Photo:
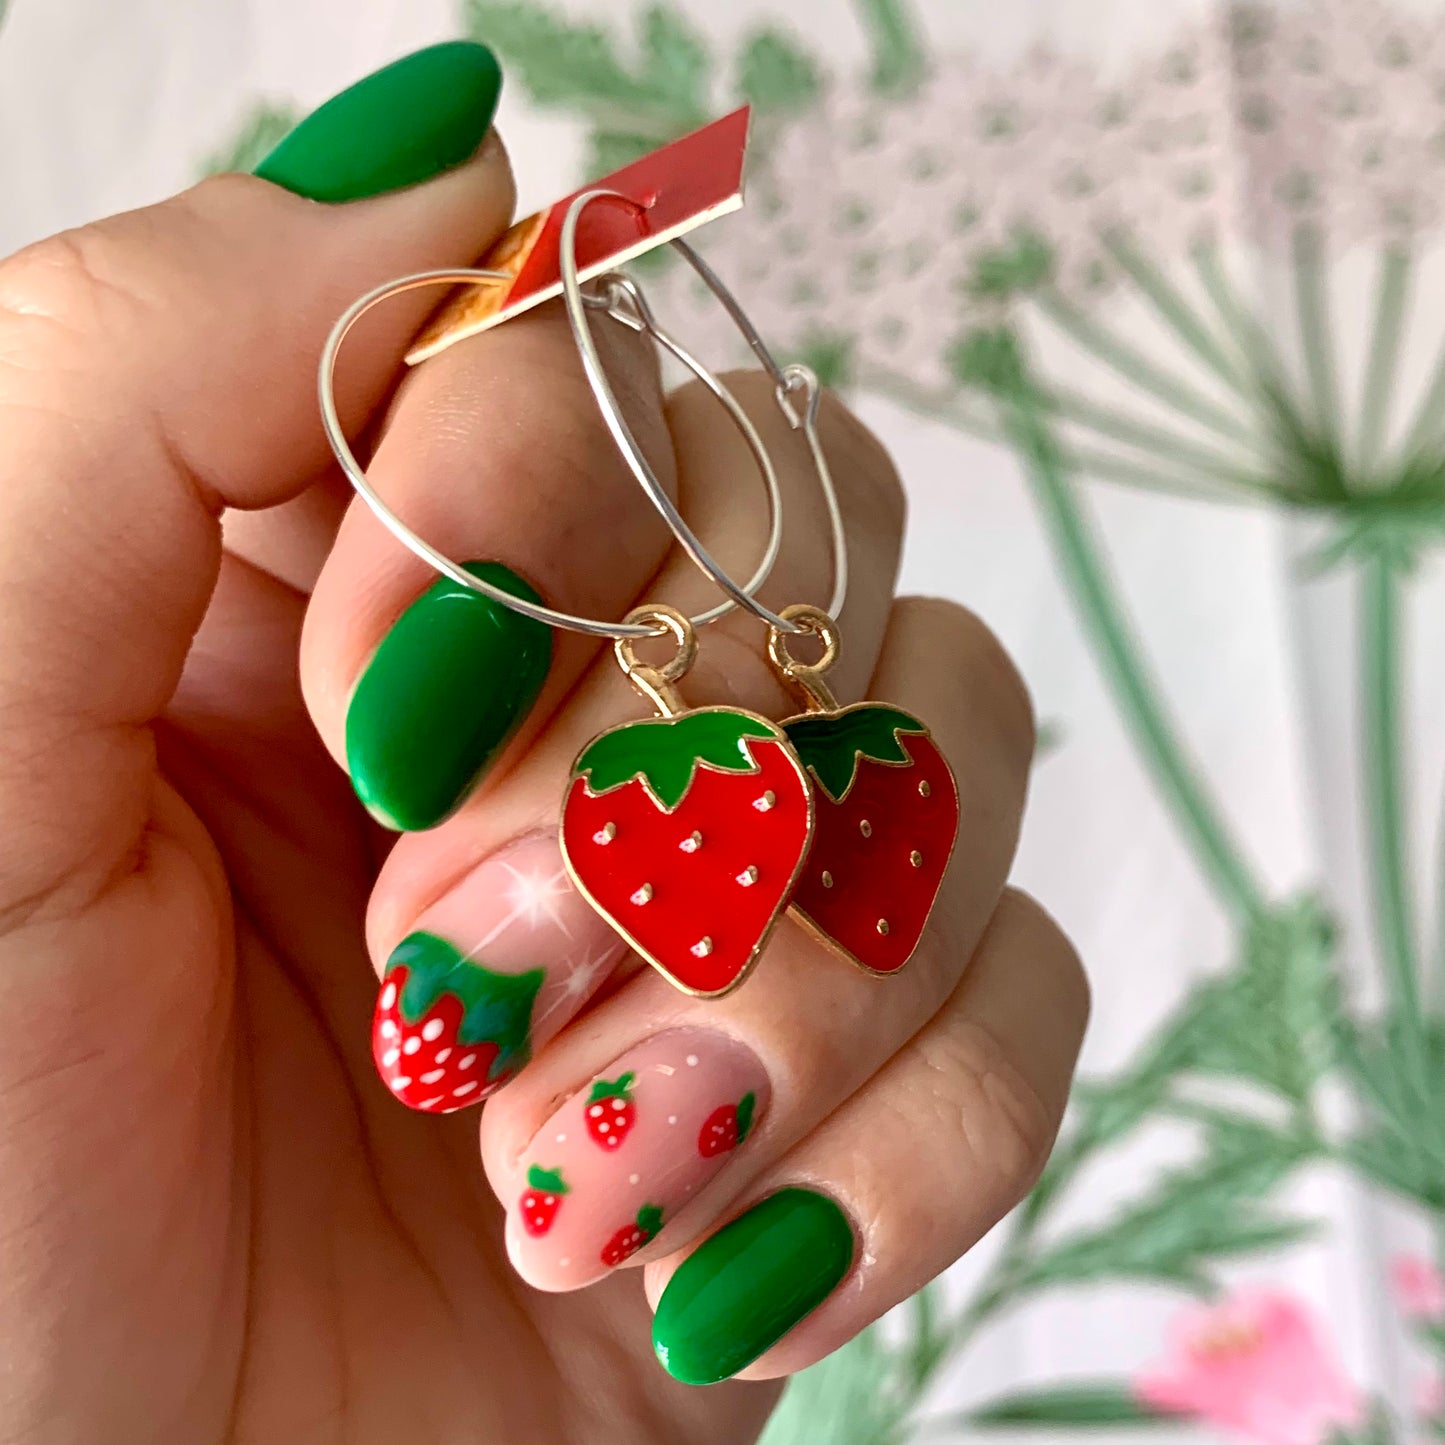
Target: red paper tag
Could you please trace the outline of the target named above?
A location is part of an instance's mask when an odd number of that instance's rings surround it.
[[[562,225],[571,202],[585,190],[614,190],[643,207],[602,199],[588,205],[579,220],[576,247],[579,277],[583,280],[636,257],[715,218],[740,208],[750,108],[745,106],[514,223],[477,264],[480,268],[502,271],[511,279],[462,287],[435,314],[413,344],[405,360],[413,365],[561,292],[559,245]]]

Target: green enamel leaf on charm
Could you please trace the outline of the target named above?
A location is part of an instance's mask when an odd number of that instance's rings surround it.
[[[776,740],[776,732],[768,723],[735,710],[713,707],[674,718],[649,719],[608,731],[594,741],[578,758],[573,775],[586,777],[589,791],[595,796],[640,778],[663,807],[671,812],[685,796],[699,764],[742,775],[760,770],[747,745],[750,738]]]
[[[860,758],[901,766],[912,761],[901,743],[901,736],[927,734],[927,728],[917,718],[895,707],[867,703],[852,705],[836,713],[803,716],[789,721],[784,729],[802,761],[834,801],[841,799],[851,786]]]

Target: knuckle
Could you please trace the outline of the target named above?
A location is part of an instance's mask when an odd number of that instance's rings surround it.
[[[997,1200],[1000,1214],[1021,1200],[1035,1183],[1050,1155],[1060,1118],[1013,1063],[993,1035],[978,1023],[966,1022],[936,1046],[935,1057],[931,1061],[939,1079],[942,1137],[956,1137],[961,1155],[969,1161],[969,1177],[988,1181],[988,1193]]]
[[[136,301],[109,277],[110,268],[104,254],[108,245],[101,227],[88,227],[57,234],[30,245],[0,263],[0,355],[11,365],[37,363],[81,348],[100,330],[110,328],[115,312],[133,311]]]
[[[996,915],[999,921],[1015,931],[1040,972],[1040,986],[1060,1010],[1077,1022],[1081,1035],[1091,1014],[1091,988],[1085,967],[1071,940],[1052,916],[1031,894],[1011,886],[1004,890]]]

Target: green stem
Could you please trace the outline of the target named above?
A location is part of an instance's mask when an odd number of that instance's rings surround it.
[[[1406,462],[1432,444],[1438,433],[1440,415],[1445,409],[1445,345],[1442,345],[1418,404],[1412,421],[1407,430],[1401,453]]]
[[[1117,703],[1157,783],[1184,830],[1213,886],[1238,919],[1251,923],[1265,912],[1264,898],[1163,711],[1155,687],[1128,626],[1088,524],[1066,478],[1058,449],[1029,383],[1025,381],[1003,420],[1030,474],[1078,613],[1091,639]]]
[[[1410,278],[1411,260],[1407,252],[1391,247],[1381,252],[1373,327],[1365,373],[1359,440],[1359,465],[1366,477],[1379,470],[1399,355],[1403,319]]]
[[[1293,233],[1293,271],[1296,308],[1306,374],[1315,419],[1320,435],[1336,438],[1339,406],[1334,347],[1326,294],[1326,268],[1321,235],[1315,226],[1301,225]]]
[[[927,51],[910,5],[904,0],[854,0],[873,58],[869,81],[873,89],[890,96],[901,97],[912,94],[927,73]]]
[[[1248,429],[1241,427],[1237,419],[1208,398],[1157,365],[1142,353],[1113,334],[1092,316],[1086,314],[1056,291],[1045,289],[1037,294],[1039,309],[1077,344],[1138,388],[1229,441],[1250,446],[1254,439]]]
[[[1369,837],[1369,868],[1375,931],[1393,1014],[1400,1029],[1405,1069],[1417,1088],[1426,1088],[1428,1066],[1408,884],[1408,855],[1402,793],[1399,650],[1400,638],[1398,563],[1387,555],[1366,558],[1361,575],[1360,642],[1361,732],[1365,755],[1364,788]]]
[[[1162,271],[1122,233],[1112,232],[1105,237],[1105,244],[1116,261],[1152,303],[1160,316],[1182,341],[1228,386],[1246,400],[1253,402],[1254,394],[1245,375],[1234,358],[1227,353],[1203,319]]]

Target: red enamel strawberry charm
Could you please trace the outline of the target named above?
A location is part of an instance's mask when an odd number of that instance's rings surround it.
[[[719,1106],[704,1122],[698,1137],[698,1150],[701,1157],[708,1158],[733,1150],[745,1140],[751,1128],[756,1102],[754,1095],[750,1090],[737,1103]]]
[[[620,1228],[602,1249],[600,1258],[603,1264],[613,1268],[622,1263],[656,1235],[662,1226],[662,1211],[658,1206],[647,1204],[640,1209],[634,1222]]]
[[[581,891],[635,949],[680,988],[701,995],[721,995],[742,980],[760,953],[798,875],[813,830],[812,803],[804,774],[782,731],[768,720],[738,709],[712,707],[617,727],[596,738],[576,760],[562,818],[562,852]]]
[[[802,922],[851,961],[876,974],[894,973],[909,960],[921,937],[944,876],[959,828],[959,802],[954,776],[925,725],[909,713],[874,701],[840,707],[824,677],[839,653],[838,630],[830,615],[800,603],[778,614],[822,642],[822,657],[814,663],[797,662],[788,652],[788,634],[774,626],[767,649],[777,671],[809,708],[807,713],[782,724],[815,786],[816,820],[812,850],[792,900],[792,911]]]
[[[442,939],[422,931],[408,937],[391,955],[376,1006],[373,1024],[373,1052],[378,1071],[395,1096],[409,1107],[426,1112],[449,1113],[480,1101],[501,1087],[529,1059],[531,1015],[544,972],[538,968],[521,974],[498,974],[468,959]]]
[[[618,1149],[633,1125],[636,1111],[631,1092],[635,1076],[628,1071],[614,1081],[600,1080],[593,1084],[586,1109],[586,1121],[590,1138],[608,1150]]]
[[[521,1197],[519,1210],[524,1228],[531,1236],[543,1236],[551,1228],[565,1196],[569,1190],[559,1170],[548,1170],[532,1164],[527,1173],[528,1188]]]
[[[923,723],[908,713],[877,703],[859,703],[835,711],[814,713],[786,721],[785,729],[817,785],[817,824],[812,850],[793,897],[793,908],[802,919],[862,967],[888,974],[904,966],[918,944],[951,855],[960,819],[955,778]]]

